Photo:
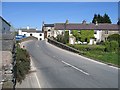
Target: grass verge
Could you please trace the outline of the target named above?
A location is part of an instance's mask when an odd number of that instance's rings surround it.
[[[110,64],[115,66],[120,67],[120,62],[119,55],[120,57],[120,52],[106,52],[104,51],[105,47],[102,45],[71,45],[67,44],[67,45],[79,50],[82,52],[82,55],[95,60],[106,63],[106,64]]]

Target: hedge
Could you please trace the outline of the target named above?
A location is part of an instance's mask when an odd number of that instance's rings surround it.
[[[95,50],[100,51],[104,51],[105,49],[105,47],[101,45],[91,45],[93,46],[89,45],[74,45],[66,44],[81,51],[92,51],[90,50],[95,51],[93,50],[97,51]]]

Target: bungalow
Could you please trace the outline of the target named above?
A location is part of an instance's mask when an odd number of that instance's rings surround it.
[[[43,32],[45,33],[46,30],[46,33],[50,31],[53,33],[50,33],[50,37],[55,37],[59,34],[65,33],[63,32],[66,30],[70,31],[69,32],[69,35],[71,35],[71,31],[74,30],[80,30],[78,31],[83,30],[94,30],[95,43],[96,42],[98,42],[107,40],[107,38],[109,35],[119,33],[120,35],[120,30],[118,25],[117,24],[113,24],[103,23],[105,24],[99,23],[100,24],[96,23],[97,24],[89,23],[89,24],[84,21],[81,23],[59,23],[51,24],[53,25],[51,30],[51,26],[50,24],[44,24],[43,27]],[[45,39],[47,36],[46,34]]]
[[[28,28],[22,28],[18,30],[18,35],[20,36],[21,35],[25,37],[27,37],[31,36],[35,37],[39,40],[44,40],[44,33],[41,31],[36,30],[38,29],[32,28],[26,27]]]

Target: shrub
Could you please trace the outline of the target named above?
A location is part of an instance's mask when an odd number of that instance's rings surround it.
[[[16,56],[16,78],[17,82],[21,83],[23,79],[24,81],[26,74],[28,74],[30,69],[30,58],[28,52],[26,50],[19,48],[19,47],[18,45],[16,52],[17,53]]]
[[[116,41],[110,41],[111,51],[117,51],[119,46],[118,42]]]
[[[72,45],[68,44],[68,45],[81,51],[94,51],[92,50],[97,51],[95,50],[99,51],[97,50],[101,51],[104,51],[105,47],[101,45],[91,45],[93,46],[89,45]]]
[[[107,41],[117,41],[119,44],[120,47],[120,35],[118,34],[111,34],[113,35],[109,35],[107,39],[109,40]]]
[[[110,43],[111,42],[107,41],[105,43],[105,51],[109,52],[110,50],[111,52],[110,47]]]
[[[116,41],[109,41],[111,42],[107,41],[105,43],[105,51],[110,52],[117,51],[119,46],[118,42]]]

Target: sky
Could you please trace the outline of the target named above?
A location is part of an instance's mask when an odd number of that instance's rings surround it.
[[[92,21],[94,14],[99,14],[103,15],[106,13],[108,14],[112,22],[112,23],[116,24],[118,19],[118,3],[116,2],[2,2],[2,17],[9,22],[16,28],[20,28],[29,26],[32,27],[36,28],[41,29],[42,24],[43,20],[44,22],[49,24],[52,23],[63,23],[68,19],[70,23],[80,23],[84,20],[85,20],[89,23],[92,22]]]

